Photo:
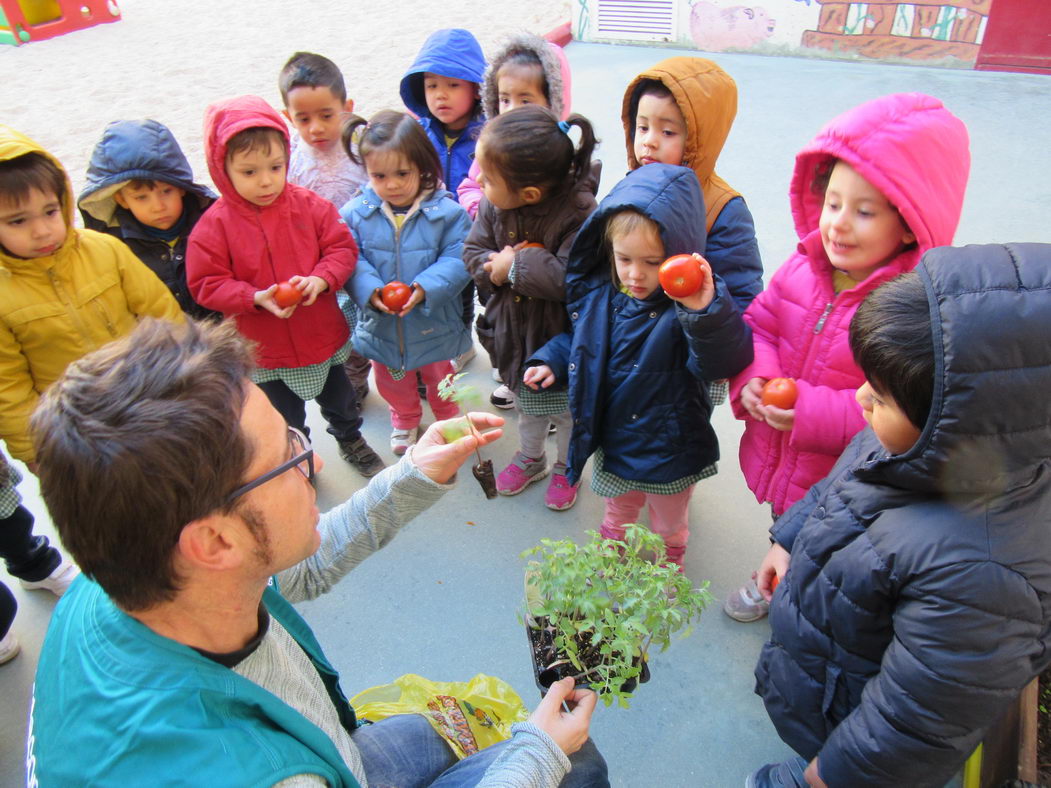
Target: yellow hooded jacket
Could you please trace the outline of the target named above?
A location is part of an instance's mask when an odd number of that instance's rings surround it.
[[[33,259],[15,258],[0,245],[0,434],[13,457],[31,463],[35,457],[29,434],[29,419],[43,391],[61,375],[69,363],[132,331],[140,317],[152,316],[179,322],[184,318],[175,300],[163,283],[119,240],[106,234],[73,228],[74,197],[68,178],[61,202],[68,233],[62,245],[51,255]],[[66,173],[57,160],[33,140],[0,124],[0,162],[31,153],[41,153]]]
[[[634,152],[634,134],[640,82],[647,79],[661,82],[672,94],[686,124],[686,138],[682,165],[695,171],[702,190],[706,211],[706,226],[709,231],[727,202],[740,195],[715,173],[715,165],[731,129],[737,110],[737,90],[735,80],[714,62],[703,58],[677,56],[662,61],[638,75],[628,86],[622,103],[622,118],[626,136],[628,165],[631,171],[641,166]]]

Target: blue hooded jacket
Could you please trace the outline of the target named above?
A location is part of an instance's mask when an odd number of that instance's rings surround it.
[[[770,610],[770,637],[756,666],[756,687],[781,738],[803,757],[817,757],[819,774],[829,786],[944,786],[1029,681],[1051,663],[1051,403],[1051,346],[1045,337],[1051,320],[1051,244],[1009,244],[928,250],[916,271],[927,294],[934,361],[934,386],[929,416],[915,444],[902,454],[889,454],[869,427],[856,435],[830,473],[778,520],[770,533],[791,555],[789,567],[775,591]]]
[[[578,481],[588,458],[601,446],[605,470],[623,479],[664,484],[698,473],[719,458],[718,440],[710,424],[711,405],[705,382],[732,376],[752,361],[752,336],[723,280],[715,275],[716,296],[705,310],[693,311],[676,304],[659,288],[643,301],[617,290],[610,275],[611,257],[605,238],[606,224],[613,215],[629,208],[657,222],[666,255],[705,251],[704,205],[694,171],[684,167],[654,164],[635,170],[615,186],[581,228],[571,250],[566,274],[566,297],[573,333],[557,336],[529,360],[528,365],[548,364],[559,382],[569,381],[570,407],[574,420],[566,474],[572,483]]]
[[[438,153],[442,163],[444,180],[447,189],[453,193],[468,174],[478,137],[484,124],[480,99],[476,103],[470,120],[451,147],[446,144],[444,125],[428,110],[423,86],[425,73],[429,72],[474,83],[479,89],[484,79],[486,62],[479,43],[469,31],[455,28],[438,30],[428,37],[414,62],[400,82],[400,95],[405,105],[418,119]]]
[[[87,184],[77,201],[86,227],[122,239],[171,291],[184,312],[196,318],[222,317],[217,313],[198,305],[191,296],[186,285],[185,258],[187,239],[198,219],[217,197],[210,189],[194,182],[192,170],[183,152],[169,129],[153,119],[138,121],[115,121],[108,125],[93,152],[87,173]],[[150,233],[129,211],[119,206],[114,199],[115,193],[132,180],[152,180],[171,184],[184,190],[182,232],[174,246]]]

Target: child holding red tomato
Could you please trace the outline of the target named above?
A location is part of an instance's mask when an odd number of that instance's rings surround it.
[[[463,242],[471,225],[468,215],[442,186],[442,164],[422,127],[408,114],[386,110],[367,121],[357,117],[343,127],[343,144],[352,160],[361,161],[370,179],[360,194],[342,208],[341,214],[349,225],[360,250],[357,268],[345,287],[361,312],[354,334],[354,345],[366,357],[378,363],[372,367],[377,389],[389,406],[392,426],[391,449],[397,456],[405,453],[419,435],[423,411],[417,389],[417,371],[426,388],[426,397],[437,420],[458,416],[458,406],[439,397],[437,384],[453,371],[451,360],[472,345],[468,326],[464,324],[461,292],[470,280],[462,261]]]
[[[475,223],[465,245],[464,261],[487,308],[477,321],[478,337],[514,395],[521,448],[496,478],[497,492],[507,496],[519,494],[530,485],[551,475],[545,495],[545,506],[561,512],[574,506],[578,489],[566,477],[566,462],[572,421],[564,385],[540,392],[521,386],[525,360],[543,345],[569,328],[565,305],[565,273],[568,254],[579,228],[596,206],[597,172],[592,172],[591,157],[596,140],[589,120],[575,113],[563,122],[545,106],[525,105],[500,114],[485,127],[477,147],[478,179],[484,194]],[[551,423],[557,427],[557,458],[549,468],[545,443]],[[581,132],[578,146],[568,134],[574,126]]]
[[[243,96],[211,104],[205,115],[206,154],[210,173],[222,196],[199,220],[189,238],[186,269],[188,288],[197,303],[235,319],[240,332],[255,343],[258,367],[252,377],[289,424],[307,434],[305,400],[316,399],[343,458],[364,477],[374,476],[386,466],[361,435],[360,400],[341,368],[350,350],[349,331],[334,294],[354,270],[357,252],[353,239],[331,203],[305,188],[286,182],[290,134],[283,119],[263,98]]]
[[[701,283],[697,292],[675,296],[665,292],[658,279],[659,265],[670,255],[703,252],[705,241],[703,203],[695,174],[687,168],[655,164],[633,171],[612,190],[580,230],[569,256],[565,287],[572,332],[555,337],[528,360],[524,380],[532,390],[568,382],[573,424],[566,475],[576,484],[589,457],[595,455],[591,489],[607,500],[600,533],[608,539],[623,539],[625,524],[637,521],[644,505],[649,509],[650,528],[665,539],[668,561],[682,566],[689,536],[688,506],[694,483],[715,473],[719,453],[718,440],[709,420],[712,408],[707,382],[737,373],[752,361],[751,331],[743,320],[725,282],[700,257]]]
[[[915,267],[926,249],[951,243],[960,215],[970,162],[967,128],[935,98],[916,93],[891,95],[870,101],[832,120],[797,157],[790,195],[800,248],[785,262],[745,312],[745,320],[753,327],[755,362],[731,381],[730,395],[735,415],[746,422],[739,458],[747,483],[760,502],[769,501],[775,518],[805,495],[810,486],[826,475],[850,440],[865,424],[854,394],[864,379],[848,347],[847,329],[858,306],[876,287]],[[737,621],[754,621],[766,615],[769,606],[759,593],[754,578],[728,596],[723,610]],[[762,402],[764,384],[775,378],[792,378],[798,393],[793,406],[785,408]]]

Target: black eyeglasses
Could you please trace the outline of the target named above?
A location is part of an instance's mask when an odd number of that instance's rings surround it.
[[[315,477],[314,462],[314,453],[309,440],[302,432],[293,427],[289,426],[288,431],[289,442],[295,454],[291,459],[236,489],[225,500],[228,505],[241,496],[294,467],[313,485]]]

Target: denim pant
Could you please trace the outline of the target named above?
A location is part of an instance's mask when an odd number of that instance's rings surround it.
[[[352,739],[359,751],[370,788],[423,788],[428,785],[443,788],[467,788],[477,785],[490,765],[501,753],[509,742],[497,743],[470,757],[458,761],[449,745],[434,730],[426,719],[419,715],[408,714],[395,716],[357,729],[352,733]],[[562,780],[561,788],[609,788],[606,763],[592,741],[588,739],[584,746],[570,757],[573,770]]]
[[[58,568],[62,559],[58,550],[51,546],[46,536],[33,536],[32,529],[35,520],[32,515],[24,506],[18,505],[9,517],[0,520],[0,556],[5,562],[8,573],[15,577],[31,582],[43,580]],[[0,638],[6,635],[16,615],[17,603],[11,591],[4,585],[0,583]]]

